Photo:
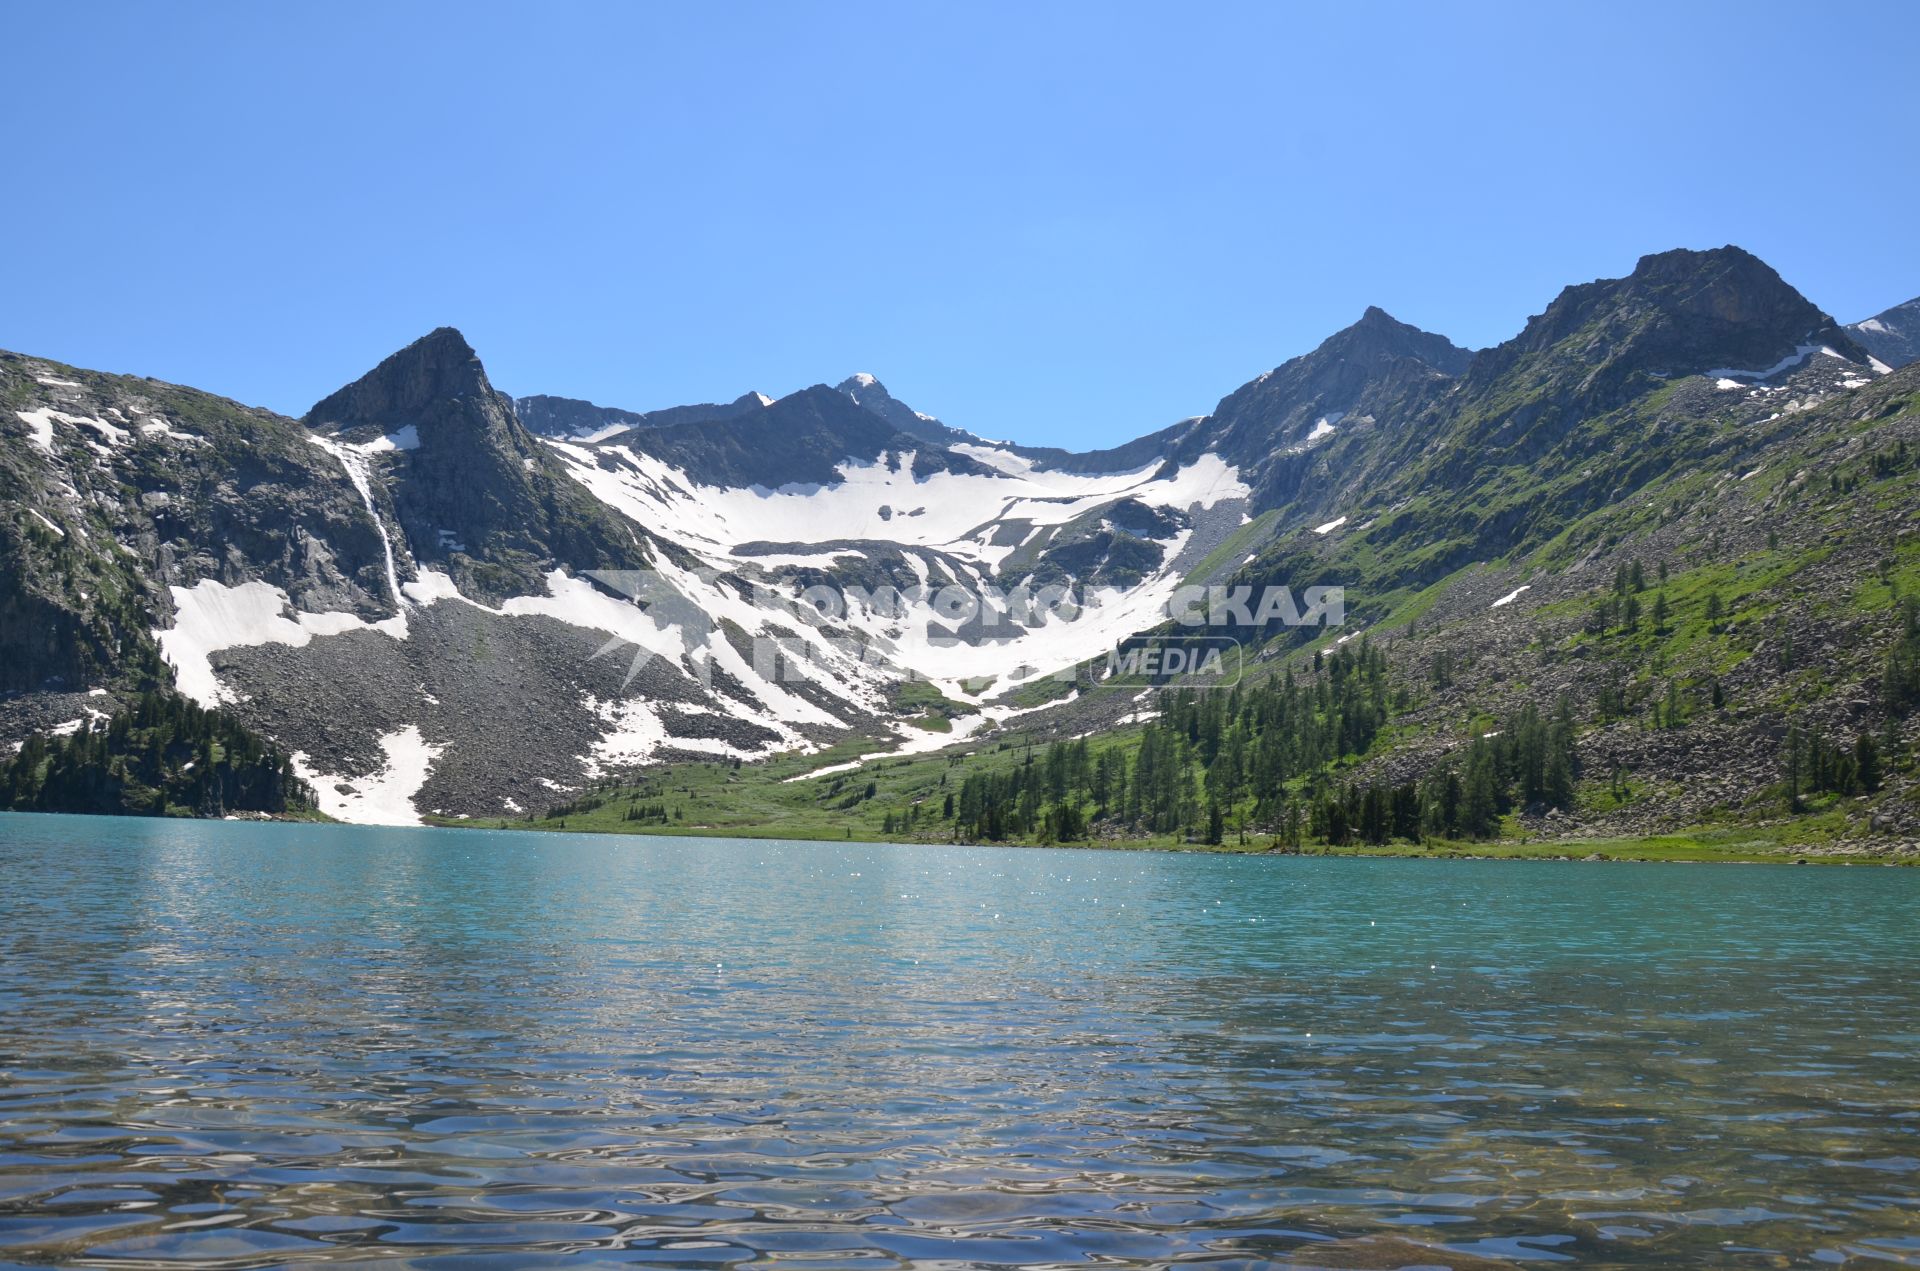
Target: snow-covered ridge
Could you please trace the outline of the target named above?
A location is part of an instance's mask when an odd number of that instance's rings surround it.
[[[1165,565],[1135,587],[1088,590],[1020,625],[1002,628],[1008,638],[971,643],[957,637],[949,615],[936,612],[931,597],[950,580],[977,595],[994,596],[997,571],[1012,553],[1038,536],[1121,499],[1200,514],[1251,493],[1235,468],[1210,453],[1165,476],[1158,461],[1124,473],[1088,474],[1041,471],[1013,451],[979,442],[953,448],[995,471],[914,475],[912,453],[840,464],[835,484],[743,488],[704,486],[664,461],[619,445],[594,448],[548,440],[577,481],[616,511],[686,549],[712,570],[737,571],[744,565],[825,567],[859,559],[861,542],[895,546],[919,583],[877,608],[855,598],[829,622],[859,636],[864,652],[857,658],[827,658],[822,686],[840,698],[877,700],[884,686],[906,674],[928,679],[952,698],[1005,692],[1027,679],[1100,656],[1121,639],[1165,621],[1167,602],[1182,579],[1177,565],[1194,532],[1184,528],[1165,542]],[[820,632],[792,629],[792,618],[766,602],[779,594],[775,577],[754,603],[690,579],[678,585],[697,605],[753,631],[806,641],[819,657]]]
[[[992,474],[939,472],[917,478],[911,452],[878,461],[841,463],[836,484],[740,488],[704,486],[663,461],[619,445],[594,449],[549,439],[576,479],[615,510],[720,566],[730,565],[736,547],[757,542],[820,544],[867,540],[931,548],[988,569],[997,568],[1018,544],[993,542],[997,525],[1015,520],[1034,526],[1057,526],[1119,498],[1132,498],[1148,505],[1185,510],[1249,496],[1237,470],[1215,455],[1205,454],[1170,477],[1156,478],[1158,461],[1129,472],[1094,475],[1035,471],[1030,461],[999,448],[963,444],[954,449],[998,470]]]

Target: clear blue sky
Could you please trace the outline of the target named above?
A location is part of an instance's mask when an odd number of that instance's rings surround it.
[[[1171,4],[744,4],[10,4],[4,21],[7,190],[0,198],[0,347],[193,384],[293,414],[436,324],[463,328],[499,387],[640,408],[793,389],[868,369],[914,406],[989,435],[1068,445],[1109,444],[1191,414],[1378,305],[1472,347],[1508,338],[1564,284],[1623,273],[1646,251],[1734,242],[1753,250],[1844,322],[1920,294],[1920,4]]]

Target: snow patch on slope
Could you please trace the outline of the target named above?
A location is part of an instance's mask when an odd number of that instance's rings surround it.
[[[48,454],[53,454],[54,426],[56,422],[70,426],[88,428],[98,433],[105,444],[89,442],[98,451],[110,454],[110,447],[123,445],[132,437],[128,431],[97,418],[72,414],[47,407],[43,407],[30,411],[14,412],[29,427],[29,440]]]
[[[176,610],[175,626],[154,632],[166,661],[173,667],[179,691],[208,708],[233,699],[231,692],[220,685],[211,667],[211,654],[228,648],[278,644],[302,648],[315,637],[366,628],[403,640],[407,635],[404,615],[370,623],[354,614],[342,612],[285,614],[292,607],[284,590],[258,580],[231,587],[209,578],[190,588],[170,587]]]
[[[321,811],[338,820],[355,824],[415,826],[423,823],[412,801],[431,774],[432,767],[444,748],[426,741],[416,724],[384,735],[379,741],[386,759],[382,771],[363,778],[345,778],[315,771],[302,751],[290,756],[297,774],[314,787]]]
[[[48,408],[41,408],[33,411],[15,411],[16,415],[28,426],[29,431],[28,440],[49,455],[54,454],[53,439],[53,416],[58,413]]]
[[[566,461],[572,475],[600,499],[638,522],[719,563],[741,544],[760,541],[813,544],[864,539],[934,548],[993,569],[1016,547],[983,543],[995,523],[1015,519],[1053,527],[1118,498],[1131,497],[1150,505],[1185,509],[1249,495],[1236,469],[1209,453],[1168,478],[1156,478],[1157,462],[1127,473],[1092,475],[1032,471],[1030,462],[1008,451],[965,444],[955,449],[1001,470],[994,474],[940,472],[916,478],[911,452],[886,461],[842,463],[835,484],[744,488],[705,487],[658,459],[615,444],[597,451],[549,440]]]
[[[1500,608],[1511,604],[1524,592],[1531,589],[1531,585],[1523,585],[1492,602],[1489,608]]]
[[[1851,361],[1828,346],[1813,344],[1803,344],[1796,347],[1795,351],[1769,367],[1759,370],[1745,370],[1734,368],[1716,368],[1705,371],[1704,375],[1723,381],[1731,379],[1744,379],[1748,381],[1765,380],[1782,373],[1804,362],[1812,356],[1823,355],[1843,361]]]
[[[972,586],[983,587],[1020,542],[1123,498],[1182,511],[1207,508],[1251,493],[1236,469],[1211,453],[1163,477],[1158,463],[1113,475],[1036,472],[1025,458],[990,445],[965,445],[955,448],[998,470],[991,474],[938,472],[916,477],[911,453],[878,462],[843,462],[836,484],[739,489],[702,486],[662,461],[617,444],[595,450],[549,439],[575,479],[616,511],[685,547],[714,570],[737,570],[743,561],[820,565],[850,550],[735,555],[749,543],[806,545],[871,541],[936,550]],[[840,621],[868,639],[862,651],[832,650],[818,622],[747,599],[737,591],[657,560],[654,567],[708,615],[733,621],[749,634],[799,639],[812,656],[795,664],[799,672],[839,698],[874,710],[883,685],[910,668],[952,695],[971,698],[962,681],[994,680],[993,692],[1107,651],[1115,641],[1165,619],[1165,604],[1180,581],[1172,566],[1193,535],[1184,528],[1165,543],[1166,566],[1139,587],[1082,594],[1080,608],[1061,607],[1026,625],[1002,627],[1003,640],[969,645],[938,623],[928,597],[907,597],[903,609],[879,614],[857,604]],[[838,723],[747,665],[729,642],[707,641],[716,665],[750,686],[780,722]],[[927,558],[909,550],[902,557],[924,585],[929,575]],[[1024,523],[1018,536],[998,532],[1009,523]]]
[[[1345,411],[1336,411],[1318,418],[1305,439],[1306,444],[1311,445],[1335,433],[1338,422],[1345,417]]]

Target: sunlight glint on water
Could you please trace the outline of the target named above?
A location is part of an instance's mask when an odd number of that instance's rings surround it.
[[[1919,943],[1912,920],[1920,879],[1913,870],[1340,860],[517,835],[0,816],[0,1262],[252,1266],[357,1259],[506,1267],[596,1263],[841,1266],[1320,1261],[1350,1265],[1488,1259],[1759,1263],[1920,1260]]]

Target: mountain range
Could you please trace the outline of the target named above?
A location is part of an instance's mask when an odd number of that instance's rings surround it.
[[[1834,834],[1911,832],[1904,701],[1887,687],[1920,594],[1913,455],[1920,452],[1920,300],[1843,327],[1751,253],[1732,247],[1650,254],[1624,276],[1566,287],[1509,342],[1473,352],[1370,307],[1354,324],[1223,396],[1213,410],[1086,453],[996,441],[912,409],[865,373],[783,395],[642,411],[498,391],[458,330],[436,329],[293,419],[194,389],[0,353],[0,743],[86,731],[154,691],[180,693],[279,748],[330,816],[385,823],[525,817],[682,762],[825,769],[890,756],[1139,730],[1153,705],[1141,695],[1051,677],[1160,629],[1181,586],[1343,586],[1344,626],[1240,631],[1253,680],[1319,676],[1325,658],[1357,638],[1386,659],[1392,725],[1322,773],[1350,782],[1429,772],[1523,704],[1567,703],[1580,798],[1515,812],[1528,833],[1644,832],[1720,819],[1768,822],[1799,736],[1871,737],[1887,754],[1885,779],[1824,813]],[[1072,586],[1077,603],[1040,613],[991,599],[1021,587]],[[948,585],[990,598],[983,611],[955,618],[930,598]],[[1619,621],[1629,593],[1647,620]]]

